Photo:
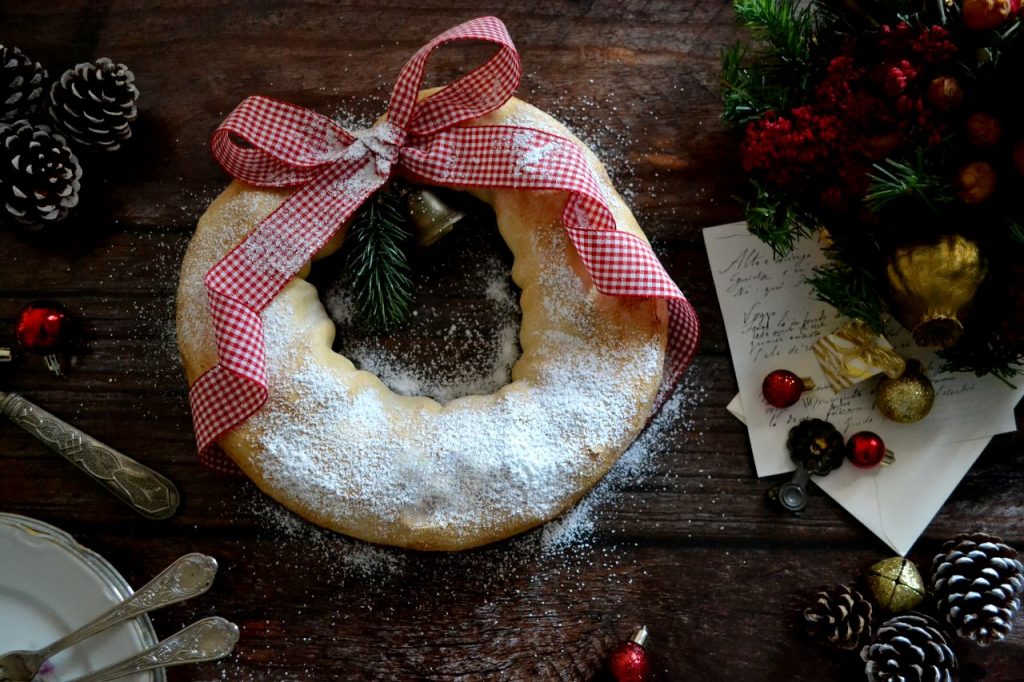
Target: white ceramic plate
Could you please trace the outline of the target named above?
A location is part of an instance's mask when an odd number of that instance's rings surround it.
[[[0,513],[0,654],[17,649],[35,649],[46,645],[89,621],[132,593],[132,589],[110,564],[96,553],[77,544],[71,536],[50,525],[22,516]],[[93,671],[147,648],[158,641],[147,615],[114,627],[53,657],[52,667],[42,679],[64,680]],[[128,682],[166,682],[163,670],[123,678]]]

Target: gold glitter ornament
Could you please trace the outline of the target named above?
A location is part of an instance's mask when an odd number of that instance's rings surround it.
[[[880,608],[895,613],[911,610],[921,603],[926,593],[924,581],[918,569],[914,563],[902,557],[893,557],[881,561],[870,567],[865,578],[866,583]]]
[[[934,242],[897,248],[888,260],[886,274],[894,312],[902,324],[910,330],[917,345],[924,347],[949,348],[957,342],[963,333],[963,319],[986,272],[981,252],[976,243],[960,235],[945,235]]]
[[[879,383],[876,392],[876,405],[886,418],[901,423],[911,423],[923,419],[930,411],[934,403],[935,393],[933,385],[924,373],[920,363],[915,360],[908,360],[905,372],[898,378],[886,378]]]

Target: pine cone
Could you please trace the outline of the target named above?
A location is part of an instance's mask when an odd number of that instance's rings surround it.
[[[68,147],[64,138],[43,125],[34,126],[26,120],[19,120],[12,124],[0,123],[0,200],[6,214],[22,224],[41,225],[61,221],[72,207],[77,206],[82,170],[75,156]]]
[[[8,122],[25,117],[36,109],[41,100],[44,84],[48,75],[46,69],[23,53],[19,48],[0,45],[0,122]]]
[[[865,662],[865,671],[869,682],[951,682],[958,663],[949,640],[934,619],[916,612],[909,612],[892,617],[880,626],[873,643],[862,648],[861,657]]]
[[[137,117],[136,101],[140,91],[134,86],[134,74],[123,64],[116,64],[107,58],[102,58],[93,63],[82,63],[64,73],[58,81],[52,84],[48,105],[48,112],[58,128],[74,141],[86,147],[113,151],[132,136],[130,125]]]
[[[1006,637],[1012,629],[1012,620],[1021,608],[1020,596],[1024,589],[1024,569],[1016,551],[995,537],[979,533],[959,537],[944,544],[943,553],[934,557],[931,586],[940,616],[955,629],[958,635],[985,646]]]
[[[848,586],[842,585],[834,590],[820,592],[815,604],[805,609],[803,613],[807,634],[813,639],[824,642],[834,647],[849,650],[861,647],[872,638],[872,604],[859,592],[851,590]]]
[[[804,419],[790,430],[787,440],[787,446],[794,462],[804,467],[809,473],[824,476],[841,465],[845,458],[845,442],[842,436],[831,423],[820,419]]]

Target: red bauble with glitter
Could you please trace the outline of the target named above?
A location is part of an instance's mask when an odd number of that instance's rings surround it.
[[[813,388],[813,384],[810,380],[799,377],[791,371],[785,370],[777,370],[768,374],[763,381],[762,391],[766,401],[771,405],[777,408],[788,408],[797,402],[804,391]]]
[[[646,650],[644,646],[648,637],[648,632],[645,625],[634,634],[631,640],[618,647],[611,655],[608,662],[609,669],[616,682],[645,682],[648,677],[650,666]]]
[[[862,431],[852,435],[847,442],[847,458],[856,466],[862,468],[870,468],[886,462],[889,457],[884,442],[877,434],[867,431]]]
[[[18,314],[15,324],[15,333],[18,344],[23,350],[42,355],[50,354],[66,345],[70,333],[71,317],[63,307],[56,303],[48,301],[38,301],[26,305]]]

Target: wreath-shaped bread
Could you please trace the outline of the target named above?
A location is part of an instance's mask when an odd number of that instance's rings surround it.
[[[397,395],[375,377],[331,349],[335,331],[304,268],[264,311],[269,397],[259,412],[217,442],[265,493],[312,522],[367,541],[427,550],[462,550],[506,538],[554,518],[573,504],[609,470],[647,422],[661,380],[668,332],[665,300],[606,296],[597,291],[560,222],[566,193],[492,189],[471,192],[494,208],[500,233],[514,256],[512,278],[521,289],[521,356],[512,369],[512,382],[491,395],[462,397],[443,405],[429,398]],[[235,181],[207,209],[184,258],[178,294],[178,342],[190,384],[218,361],[203,279],[207,271],[286,198],[287,192],[257,189]],[[644,236],[595,155],[554,118],[513,98],[500,109],[467,125],[506,124],[539,128],[572,140],[587,153],[620,229]],[[344,228],[317,256],[336,251],[344,237]]]

